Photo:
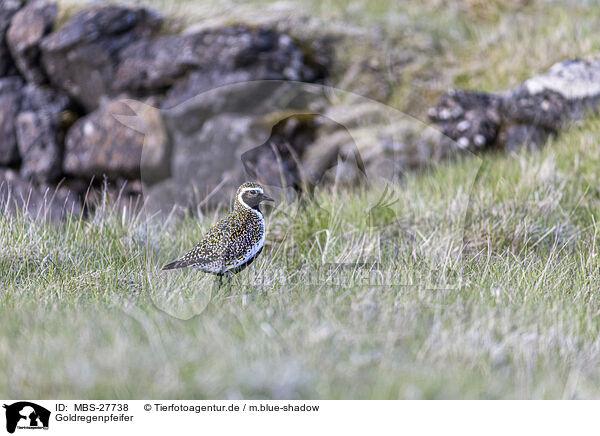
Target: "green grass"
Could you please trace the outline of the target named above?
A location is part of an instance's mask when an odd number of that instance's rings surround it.
[[[599,219],[600,215],[598,119],[590,119],[539,151],[510,156],[489,156],[473,184],[482,161],[472,156],[408,178],[394,188],[395,205],[374,215],[371,228],[365,211],[379,200],[384,188],[376,185],[359,190],[326,190],[317,195],[318,206],[295,212],[293,205],[282,204],[270,214],[268,244],[258,261],[217,292],[212,278],[194,271],[158,273],[159,266],[192,246],[214,218],[158,221],[101,207],[89,220],[70,219],[63,223],[42,223],[25,216],[0,218],[1,255],[0,260],[0,396],[12,398],[150,398],[588,398],[600,395]],[[326,264],[364,262],[377,273],[358,266],[334,272]]]
[[[599,285],[600,167],[599,120],[594,118],[570,129],[539,152],[467,158],[407,177],[393,188],[394,205],[368,214],[386,189],[380,184],[353,190],[322,190],[316,197],[319,206],[298,210],[291,204],[280,204],[268,218],[267,246],[255,264],[217,292],[213,278],[194,271],[159,273],[160,265],[192,247],[215,219],[215,213],[162,221],[118,211],[108,203],[85,221],[74,217],[62,223],[35,222],[30,216],[0,216],[0,398],[597,398],[600,394],[600,316]],[[560,1],[499,2],[463,1],[354,2],[352,9],[337,1],[287,4],[290,9],[314,14],[328,24],[369,30],[341,45],[330,84],[384,101],[419,118],[449,85],[493,91],[510,87],[566,58],[594,54],[600,45],[597,5]],[[218,7],[189,0],[174,2],[150,0],[142,2],[167,12],[174,30],[223,13]],[[258,0],[243,7],[237,2],[225,2],[235,18],[246,19],[253,6],[267,16],[268,7]],[[61,0],[61,23],[82,5],[79,1]],[[379,80],[390,89],[380,97],[370,94],[370,85]],[[346,264],[336,271],[332,264]]]

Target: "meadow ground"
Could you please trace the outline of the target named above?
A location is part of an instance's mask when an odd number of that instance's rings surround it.
[[[62,223],[44,223],[25,216],[0,218],[2,253],[0,260],[0,395],[11,398],[70,397],[97,398],[262,398],[578,398],[599,396],[600,326],[598,222],[600,213],[598,119],[589,119],[539,151],[510,156],[469,157],[423,174],[409,176],[393,189],[396,202],[370,220],[365,213],[382,195],[381,185],[359,191],[330,190],[317,194],[318,206],[293,214],[293,205],[282,205],[269,215],[269,244],[256,263],[222,289],[214,291],[212,278],[192,271],[167,276],[158,272],[159,265],[192,246],[215,218],[157,221],[101,208],[87,220],[74,218]],[[332,264],[360,265],[336,271]],[[179,280],[185,290],[171,285]]]
[[[212,279],[194,271],[159,274],[159,266],[193,246],[222,210],[177,220],[152,220],[141,215],[118,212],[107,202],[85,221],[75,217],[61,223],[44,222],[28,216],[0,216],[0,398],[588,398],[600,396],[599,210],[600,120],[593,118],[573,127],[539,151],[467,157],[420,174],[411,174],[392,188],[391,206],[375,208],[386,189],[378,183],[357,190],[329,189],[318,192],[315,206],[297,212],[293,205],[282,204],[268,216],[268,245],[253,266],[217,292]],[[591,2],[548,1],[482,2],[475,0],[430,2],[355,2],[352,9],[337,1],[312,2],[309,10],[329,19],[361,26],[380,26],[394,45],[416,44],[415,56],[401,74],[385,77],[393,92],[385,102],[422,119],[425,109],[450,85],[493,91],[510,87],[564,59],[597,53],[600,42],[597,26],[600,9]],[[193,21],[205,12],[190,1],[149,0],[145,2]],[[358,45],[338,62],[346,69],[369,48]],[[63,16],[78,1],[60,0]],[[228,2],[235,11],[239,2]]]

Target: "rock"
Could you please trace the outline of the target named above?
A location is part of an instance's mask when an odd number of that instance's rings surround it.
[[[140,174],[143,180],[147,183],[155,183],[165,178],[170,176],[170,167],[172,150],[171,145],[163,119],[161,112],[155,107],[150,104],[146,104],[138,101],[128,99],[120,101],[125,105],[136,115],[131,115],[115,114],[114,118],[118,120],[123,126],[131,129],[144,135],[144,142],[142,150]],[[146,100],[157,104],[158,100],[155,98]]]
[[[326,100],[323,86],[280,81],[261,81],[229,85],[208,91],[171,109],[161,110],[173,145],[171,168],[172,178],[155,183],[144,182],[144,194],[153,211],[159,209],[167,213],[176,205],[189,208],[205,205],[228,204],[237,185],[244,180],[256,180],[276,189],[312,189],[320,184],[341,183],[355,184],[369,180],[397,180],[410,170],[425,168],[456,155],[459,151],[455,143],[440,132],[390,107],[368,99],[342,92],[331,96],[333,101],[344,100],[348,102],[335,105]]]
[[[529,79],[523,83],[523,87],[529,95],[536,95],[545,92],[554,92],[571,102],[580,102],[585,104],[591,100],[594,101],[600,96],[600,59],[596,58],[582,59],[584,60],[576,59],[564,61],[553,65],[547,72]]]
[[[0,78],[17,74],[17,70],[6,41],[6,33],[10,25],[11,20],[14,15],[22,6],[22,1],[18,0],[0,0]]]
[[[60,175],[63,137],[66,127],[63,122],[63,114],[70,106],[70,100],[66,95],[48,88],[31,84],[25,85],[19,77],[0,79],[0,165],[13,166],[21,162],[21,169],[24,176],[36,180],[46,182],[55,181]]]
[[[502,97],[492,94],[455,90],[451,90],[442,96],[435,108],[430,109],[429,114],[430,119],[440,126],[443,133],[456,141],[459,147],[474,150],[482,149],[494,144],[499,130],[501,121],[499,107],[502,101]]]
[[[402,178],[407,172],[430,167],[456,154],[458,150],[453,142],[438,131],[409,117],[396,116],[377,124],[347,128],[339,124],[337,129],[332,131],[328,128],[325,132],[318,131],[316,141],[306,152],[302,160],[305,173],[312,175],[314,184],[329,184],[336,183],[355,184],[370,181],[396,181]]]
[[[124,101],[117,99],[102,104],[100,108],[77,121],[68,131],[65,146],[65,154],[63,168],[66,174],[87,178],[107,176],[114,178],[122,177],[130,179],[140,178],[140,172],[143,146],[145,141],[145,135],[125,125],[116,119],[115,115],[136,115]],[[160,166],[166,163],[160,161]]]
[[[243,82],[212,89],[201,94],[197,95],[191,92],[183,97],[184,102],[173,107],[169,107],[170,103],[163,102],[163,108],[168,107],[168,109],[163,110],[166,122],[170,131],[192,134],[202,127],[202,123],[209,118],[225,113],[235,113],[260,118],[270,113],[275,113],[281,110],[304,110],[309,106],[310,102],[322,97],[321,95],[312,95],[307,97],[306,92],[302,89],[303,85],[290,82],[272,80],[264,81]]]
[[[472,149],[496,145],[512,152],[524,144],[541,145],[548,135],[559,132],[568,122],[582,118],[591,111],[597,111],[600,104],[600,59],[591,58],[584,60],[569,60],[555,64],[547,72],[528,80],[513,90],[495,94],[466,91],[453,90],[443,95],[435,108],[430,109],[429,117],[450,137],[457,141],[460,146]]]
[[[524,87],[512,93],[509,97],[505,97],[502,102],[502,117],[505,122],[511,122],[542,127],[551,131],[559,131],[563,126],[563,122],[569,118],[570,104],[568,100],[558,93],[544,90],[538,93],[532,94]]]
[[[37,0],[28,3],[16,13],[12,19],[11,24],[6,35],[7,44],[18,68],[22,75],[30,82],[40,84],[46,80],[45,73],[39,64],[40,50],[39,46],[42,39],[51,29],[57,16],[58,8],[55,3],[48,3],[43,0]]]
[[[72,106],[72,103],[69,97],[64,93],[56,90],[48,86],[40,86],[32,84],[28,84],[23,87],[22,92],[21,110],[26,111],[41,111],[54,114],[59,114]]]
[[[119,55],[120,61],[115,77],[114,89],[122,91],[133,91],[139,93],[154,92],[166,89],[187,73],[201,66],[204,54],[201,50],[207,48],[202,46],[202,41],[194,35],[169,35],[153,38],[148,38],[135,42],[123,50]]]
[[[48,183],[57,181],[62,173],[62,162],[64,138],[66,127],[63,122],[64,115],[70,106],[70,99],[64,94],[48,88],[44,88],[29,84],[22,89],[22,97],[21,112],[18,116],[16,127],[18,148],[22,160],[21,169],[21,174],[29,179],[40,182]]]
[[[314,144],[318,127],[333,122],[322,115],[311,114],[301,115],[302,114],[287,117],[277,122],[272,128],[268,140],[262,144],[243,153],[241,159],[246,173],[250,179],[255,180],[267,185],[285,188],[289,187],[300,190],[314,186],[320,175],[302,165],[305,151]],[[333,165],[330,160],[323,159],[319,162],[329,166]],[[335,162],[335,157],[331,160]]]
[[[215,188],[219,187],[223,190],[213,200],[210,204],[216,204],[215,201],[228,203],[230,195],[243,177],[243,168],[240,157],[244,149],[248,149],[260,142],[260,132],[252,117],[232,114],[222,114],[205,121],[200,129],[193,134],[184,134],[172,131],[173,145],[172,167],[171,171],[173,186],[177,188],[173,192],[177,204],[189,207],[202,203],[206,204]],[[263,141],[268,134],[264,133]]]
[[[12,214],[16,212],[24,212],[30,214],[35,218],[50,219],[54,220],[63,218],[72,213],[79,214],[81,210],[78,193],[71,191],[68,187],[64,186],[36,185],[22,177],[16,171],[9,169],[0,169],[0,212]]]
[[[112,89],[119,61],[119,52],[129,44],[156,33],[160,28],[162,20],[156,13],[144,8],[134,8],[112,5],[110,6],[98,7],[78,13],[62,27],[49,35],[41,43],[42,63],[49,75],[53,84],[68,93],[88,110],[92,110],[98,107],[102,98],[116,95]]]
[[[15,128],[17,115],[20,111],[21,91],[23,84],[22,80],[16,76],[10,78],[0,79],[0,164],[5,165],[14,165],[18,163],[20,159],[17,144],[16,130]]]
[[[62,147],[55,137],[56,127],[50,118],[41,113],[31,112],[21,112],[17,118],[17,133],[19,149],[21,156],[23,156],[23,162],[21,168],[21,173],[28,178],[45,182],[51,182],[57,180],[61,173],[61,167]]]
[[[359,96],[346,96],[345,102],[332,105],[323,112],[323,118],[329,121],[319,123],[313,143],[308,147],[302,157],[303,172],[311,176],[311,182],[315,184],[354,184],[379,180],[382,183],[401,179],[407,172],[431,167],[461,152],[454,142],[439,131],[405,114],[386,105]]]
[[[173,67],[163,66],[167,57],[159,54],[170,51],[166,40],[159,40],[145,44],[152,44],[143,51],[144,43],[133,45],[122,53],[132,61],[123,60],[122,71],[142,71],[144,76],[148,77],[152,76],[152,71],[163,71],[154,75],[154,81],[146,85],[172,82],[173,86],[168,92],[163,108],[171,108],[208,90],[229,84],[259,80],[289,80],[310,82],[322,77],[323,71],[317,66],[308,64],[302,52],[294,43],[289,36],[263,28],[249,28],[245,26],[237,25],[208,30],[199,33],[182,36],[183,40],[169,39],[171,46],[176,44],[183,54],[176,56]],[[130,73],[121,75],[120,87],[129,87],[136,78]],[[184,70],[193,70],[190,74],[178,81],[174,81]],[[155,63],[151,59],[158,59]]]
[[[228,205],[239,184],[249,180],[256,180],[269,186],[301,188],[300,160],[304,147],[310,145],[314,138],[315,123],[312,117],[288,117],[275,123],[267,117],[262,119],[238,114],[226,113],[206,119],[201,129],[192,135],[173,132],[172,178],[155,184],[148,183],[144,178],[145,187],[144,192],[150,210],[168,212],[175,205],[185,208],[193,208],[199,205]]]

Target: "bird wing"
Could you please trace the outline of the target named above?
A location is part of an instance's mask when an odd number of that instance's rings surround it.
[[[224,218],[211,227],[202,240],[190,251],[180,258],[170,263],[163,266],[161,270],[167,270],[192,266],[198,267],[202,269],[206,269],[212,272],[219,272],[222,268],[224,264],[228,250],[230,230],[228,223],[228,218]]]

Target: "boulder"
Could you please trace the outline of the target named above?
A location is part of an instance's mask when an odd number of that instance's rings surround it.
[[[525,124],[510,124],[501,130],[498,137],[498,143],[503,144],[504,149],[508,152],[513,152],[518,151],[521,147],[529,145],[532,149],[543,143],[551,132],[544,128],[535,125]]]
[[[21,159],[21,174],[29,179],[40,182],[48,183],[57,181],[62,173],[62,162],[64,138],[66,126],[64,122],[65,116],[71,104],[70,99],[63,93],[44,87],[40,87],[30,84],[23,87],[22,94],[21,112],[17,117],[16,129],[18,146]]]
[[[132,110],[123,100],[115,99],[102,104],[100,108],[77,121],[68,131],[65,144],[65,153],[63,167],[66,174],[86,178],[107,176],[113,178],[123,177],[129,179],[140,178],[140,174],[142,155],[146,135],[127,126],[118,120],[116,116],[120,115],[135,116]],[[164,165],[168,163],[163,160],[155,165]],[[153,128],[160,130],[160,125]],[[151,104],[156,101],[147,101]],[[165,133],[162,138],[167,138]]]
[[[14,15],[22,6],[22,1],[18,0],[0,0],[0,77],[15,75],[17,70],[6,41],[6,33],[10,25],[11,20]]]
[[[251,28],[239,25],[213,29],[194,34],[182,36],[183,40],[179,42],[182,54],[175,57],[175,65],[172,69],[160,67],[164,62],[165,56],[158,56],[162,44],[156,40],[153,44],[154,49],[147,52],[141,49],[145,44],[133,45],[122,53],[131,61],[123,60],[120,86],[130,87],[135,78],[131,73],[125,76],[124,71],[142,71],[144,76],[152,76],[151,71],[163,71],[172,75],[162,74],[160,83],[164,83],[166,78],[174,85],[167,93],[163,108],[171,108],[208,90],[235,83],[262,80],[287,80],[311,82],[323,77],[324,71],[318,66],[309,64],[301,51],[289,36],[264,28]],[[179,80],[175,81],[185,70],[192,70],[189,74]],[[142,53],[136,57],[135,52]],[[162,50],[169,50],[163,46]],[[155,63],[151,59],[158,59]]]
[[[121,51],[119,55],[119,62],[114,81],[113,88],[120,91],[154,92],[163,90],[170,86],[192,69],[198,64],[197,41],[192,35],[170,35],[153,38],[147,38],[133,43]]]
[[[542,90],[533,94],[525,85],[505,96],[501,100],[501,106],[500,111],[503,123],[514,123],[535,126],[556,132],[562,128],[565,121],[570,118],[571,106],[572,102],[559,93],[551,90]]]
[[[553,109],[558,109],[555,105],[556,100],[551,100],[551,94],[555,94],[554,98],[558,97],[565,100],[566,104],[561,117],[553,113],[552,117],[564,120],[577,120],[586,115],[590,109],[596,109],[600,101],[600,58],[589,58],[563,61],[554,65],[546,72],[527,80],[522,86],[517,88],[510,100],[520,101],[523,97],[530,96],[538,99],[542,111],[551,113]],[[513,117],[520,117],[517,112]],[[549,101],[541,100],[548,97]]]
[[[41,43],[42,63],[54,85],[68,93],[89,111],[98,107],[102,98],[114,96],[113,83],[119,62],[119,52],[129,44],[154,34],[161,28],[162,20],[156,13],[144,8],[132,8],[123,6],[112,5],[86,10],[76,15],[63,26],[46,37]]]
[[[72,106],[72,103],[68,95],[63,92],[56,90],[49,86],[40,86],[33,84],[27,84],[22,88],[21,103],[21,110],[26,111],[41,111],[54,114],[59,114]]]
[[[16,127],[16,118],[20,110],[21,94],[23,83],[21,79],[17,77],[0,79],[0,164],[5,165],[14,165],[18,163],[20,159],[17,144]]]
[[[600,104],[600,59],[591,58],[583,60],[569,60],[555,64],[546,72],[528,80],[513,90],[497,93],[486,93],[470,91],[452,90],[442,96],[435,108],[430,109],[429,116],[442,130],[445,134],[457,141],[459,146],[474,150],[495,145],[510,151],[515,150],[525,144],[541,145],[549,135],[559,132],[568,122],[582,118],[591,111],[597,111]]]
[[[243,168],[240,158],[243,150],[250,148],[260,142],[261,129],[255,124],[253,117],[234,114],[223,114],[211,118],[203,123],[201,128],[192,134],[179,133],[175,131],[171,132],[173,143],[173,151],[171,167],[171,190],[175,203],[187,207],[191,207],[198,204],[205,204],[211,199],[210,205],[220,202],[229,203],[230,195],[243,177]],[[215,197],[211,198],[211,194],[218,187],[223,190]]]
[[[28,111],[19,113],[17,120],[17,133],[19,149],[20,153],[23,158],[23,162],[21,168],[21,172],[26,178],[48,182],[56,181],[61,174],[61,167],[62,147],[55,137],[56,127],[51,118],[45,114]]]
[[[49,3],[43,0],[35,0],[27,4],[14,15],[6,35],[7,44],[18,68],[22,75],[30,82],[40,84],[46,81],[45,74],[39,63],[40,51],[40,43],[43,38],[51,29],[57,16],[58,8],[55,3]]]
[[[146,183],[155,183],[165,178],[170,176],[171,148],[171,142],[166,129],[162,114],[159,109],[152,105],[156,104],[160,101],[156,97],[145,100],[151,104],[147,104],[139,101],[128,99],[121,100],[121,102],[129,108],[134,115],[118,114],[114,114],[114,118],[122,124],[121,128],[126,127],[144,135],[144,140],[142,151],[140,172],[141,176]]]
[[[459,147],[474,150],[482,149],[495,143],[501,124],[500,106],[502,102],[501,96],[479,92],[469,92],[458,90],[450,90],[441,97],[436,107],[429,110],[429,116],[441,129],[444,134],[456,141]]]
[[[318,89],[314,95],[309,95],[301,88],[309,85],[296,84],[292,82],[271,80],[263,81],[242,82],[211,89],[199,95],[191,91],[181,96],[183,102],[170,108],[170,103],[163,101],[162,108],[169,131],[176,131],[185,134],[192,134],[202,127],[202,123],[209,118],[225,113],[233,113],[260,118],[269,113],[290,110],[304,111],[314,100],[323,98]]]

